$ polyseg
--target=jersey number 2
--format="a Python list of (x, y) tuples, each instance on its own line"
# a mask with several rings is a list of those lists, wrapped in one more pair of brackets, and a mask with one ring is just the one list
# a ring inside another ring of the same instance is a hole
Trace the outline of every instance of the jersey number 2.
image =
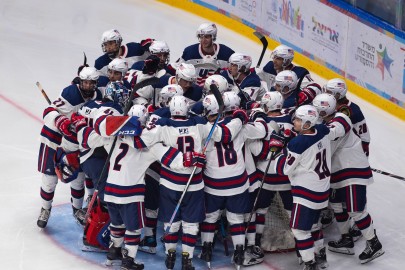
[(113, 169), (117, 171), (120, 171), (122, 165), (118, 163), (125, 157), (126, 153), (127, 154), (129, 147), (127, 144), (122, 143), (119, 148), (120, 149), (122, 150), (117, 156), (114, 163)]

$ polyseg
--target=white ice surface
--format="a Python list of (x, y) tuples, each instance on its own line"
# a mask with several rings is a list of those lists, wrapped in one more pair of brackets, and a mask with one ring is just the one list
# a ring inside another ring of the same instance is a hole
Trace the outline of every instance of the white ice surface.
[[(0, 220), (0, 256), (2, 260), (0, 269), (39, 269), (43, 270), (102, 269), (67, 253), (37, 229), (36, 221), (41, 206), (39, 197), (40, 175), (36, 170), (42, 112), (47, 104), (34, 84), (40, 80), (51, 99), (55, 98), (65, 86), (69, 84), (83, 60), (83, 50), (87, 55), (90, 65), (101, 53), (100, 40), (101, 32), (115, 27), (122, 33), (125, 42), (136, 41), (149, 37), (164, 40), (170, 45), (172, 61), (177, 60), (185, 46), (196, 42), (195, 31), (199, 24), (207, 20), (153, 1), (131, 0), (85, 0), (56, 1), (46, 0), (0, 0), (0, 121), (1, 125), (0, 156), (0, 205), (3, 216)], [(349, 257), (327, 253), (331, 269), (405, 269), (405, 182), (381, 175), (375, 174), (375, 184), (369, 187), (369, 199), (368, 208), (372, 216), (386, 254), (368, 265), (360, 266), (357, 256)], [(371, 131), (370, 162), (372, 167), (405, 176), (404, 151), (405, 123), (349, 93), (349, 98), (361, 106)], [(261, 46), (219, 25), (218, 41), (228, 45), (236, 51), (250, 52), (255, 62), (260, 53)], [(249, 269), (302, 269), (296, 263), (295, 254), (281, 255), (266, 255), (266, 263)], [(69, 185), (58, 184), (53, 205), (69, 202)], [(366, 243), (362, 239), (356, 246), (356, 254), (360, 253)], [(267, 51), (265, 61), (270, 57)]]

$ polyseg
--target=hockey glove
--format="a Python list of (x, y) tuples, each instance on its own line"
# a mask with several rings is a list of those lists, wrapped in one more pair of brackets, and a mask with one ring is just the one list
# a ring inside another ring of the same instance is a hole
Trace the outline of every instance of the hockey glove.
[(274, 152), (278, 152), (279, 151), (284, 147), (285, 143), (285, 137), (281, 135), (274, 133), (270, 135), (270, 139), (269, 143), (270, 151)]
[(206, 156), (203, 154), (196, 152), (187, 152), (183, 154), (183, 166), (186, 167), (190, 167), (195, 166), (199, 168), (203, 168), (205, 166), (206, 162)]
[(158, 71), (160, 60), (156, 55), (150, 55), (145, 59), (144, 64), (142, 71), (143, 74), (153, 75)]
[(253, 108), (251, 112), (249, 117), (249, 121), (252, 122), (256, 121), (258, 117), (259, 118), (265, 119), (267, 118), (267, 114), (262, 110), (264, 109), (258, 108)]
[(248, 122), (248, 117), (245, 111), (240, 109), (235, 109), (237, 110), (234, 110), (233, 114), (233, 118), (239, 118), (241, 121), (243, 126), (244, 125)]
[(63, 115), (59, 115), (59, 116), (55, 118), (55, 125), (63, 136), (72, 137), (72, 134), (70, 130), (69, 129), (71, 122), (68, 117), (67, 117)]
[(76, 179), (77, 177), (80, 165), (79, 164), (79, 153), (78, 151), (69, 153), (65, 153), (62, 148), (58, 148), (55, 155), (55, 171), (58, 177), (62, 182), (67, 183), (68, 183)]
[(152, 43), (154, 40), (155, 39), (148, 38), (143, 40), (140, 43), (140, 44), (142, 47), (142, 48), (145, 52), (149, 51), (149, 48)]
[(86, 118), (76, 113), (73, 113), (71, 117), (71, 123), (72, 125), (75, 129), (76, 133), (80, 131), (83, 128), (87, 126), (87, 123)]

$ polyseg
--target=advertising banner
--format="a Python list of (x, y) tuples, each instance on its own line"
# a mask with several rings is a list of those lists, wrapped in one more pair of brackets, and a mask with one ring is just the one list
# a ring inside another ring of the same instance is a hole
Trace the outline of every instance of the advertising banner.
[(348, 44), (347, 65), (346, 69), (348, 74), (349, 79), (353, 80), (357, 83), (375, 91), (379, 94), (394, 101), (394, 99), (405, 100), (405, 95), (403, 92), (403, 78), (404, 50), (401, 49), (401, 43), (390, 37), (353, 19), (350, 19)]

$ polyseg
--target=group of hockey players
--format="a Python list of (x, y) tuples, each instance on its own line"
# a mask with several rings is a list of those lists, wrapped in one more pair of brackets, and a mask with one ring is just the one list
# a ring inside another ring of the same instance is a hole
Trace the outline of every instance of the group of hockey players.
[[(366, 208), (367, 186), (374, 181), (368, 161), (370, 134), (360, 108), (346, 97), (347, 89), (345, 81), (339, 78), (331, 79), (323, 88), (312, 80), (307, 69), (293, 65), (294, 51), (283, 44), (275, 48), (269, 61), (262, 69), (252, 67), (252, 55), (234, 51), (225, 45), (217, 43), (217, 26), (212, 23), (202, 23), (197, 30), (198, 43), (185, 48), (181, 57), (175, 62), (170, 62), (170, 49), (165, 41), (150, 39), (124, 44), (117, 29), (102, 33), (102, 49), (104, 54), (95, 61), (94, 68), (84, 64), (78, 68), (78, 75), (44, 111), (38, 165), (42, 178), (41, 190), (42, 206), (37, 225), (44, 229), (50, 217), (55, 188), (58, 180), (71, 185), (71, 200), (74, 218), (84, 227), (83, 241), (86, 246), (107, 250), (107, 264), (121, 263), (121, 269), (143, 269), (145, 265), (135, 260), (138, 249), (153, 254), (157, 252), (157, 220), (163, 223), (164, 233), (162, 239), (166, 254), (165, 267), (172, 270), (176, 260), (176, 246), (180, 237), (182, 245), (181, 263), (183, 270), (193, 269), (194, 250), (199, 237), (202, 247), (198, 257), (209, 265), (214, 258), (213, 245), (218, 231), (229, 231), (233, 245), (232, 263), (238, 268), (261, 263), (264, 259), (261, 244), (266, 214), (276, 194), (280, 195), (286, 212), (290, 215), (290, 226), (295, 239), (297, 254), (306, 269), (323, 269), (327, 267), (326, 250), (353, 255), (354, 242), (362, 235), (366, 240), (366, 247), (359, 257), (362, 264), (384, 254), (371, 218)], [(335, 218), (341, 237), (324, 245), (321, 218)], [(87, 193), (87, 208), (84, 201), (85, 189)]]

